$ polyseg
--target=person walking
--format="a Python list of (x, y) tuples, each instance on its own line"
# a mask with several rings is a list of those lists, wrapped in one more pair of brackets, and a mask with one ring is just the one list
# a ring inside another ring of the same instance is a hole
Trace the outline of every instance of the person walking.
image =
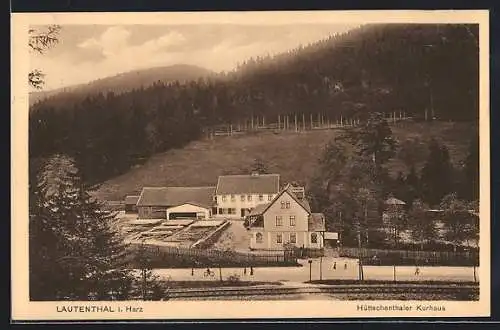
[(254, 275), (254, 271), (252, 266), (250, 266), (250, 276), (253, 276)]
[(415, 276), (418, 276), (420, 274), (420, 270), (418, 266), (416, 266), (415, 272)]
[(244, 268), (244, 275), (248, 274), (247, 273), (247, 270), (245, 266)]
[(333, 270), (336, 270), (336, 262), (334, 262), (333, 266)]
[(345, 262), (344, 266), (344, 270), (347, 270), (347, 262)]

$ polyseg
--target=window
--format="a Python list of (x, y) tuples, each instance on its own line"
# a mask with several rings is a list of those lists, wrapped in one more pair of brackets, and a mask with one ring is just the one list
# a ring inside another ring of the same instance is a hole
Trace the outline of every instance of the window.
[(264, 199), (263, 195), (259, 195), (259, 201), (263, 201)]
[(272, 201), (273, 197), (272, 195), (268, 195), (268, 201)]
[(241, 201), (244, 202), (245, 200), (245, 195), (241, 195)]
[(282, 244), (282, 234), (277, 234), (276, 238), (276, 242), (279, 244)]
[(317, 242), (317, 235), (316, 233), (312, 233), (311, 236), (311, 242), (312, 244), (316, 244)]
[(290, 216), (289, 221), (290, 219), (290, 226), (294, 226), (296, 225), (295, 216)]
[(296, 234), (294, 233), (290, 233), (290, 243), (294, 243), (295, 245), (296, 241)]
[(228, 214), (236, 214), (236, 209), (234, 208), (228, 208)]
[(283, 226), (282, 216), (276, 216), (276, 226)]
[(222, 201), (225, 202), (226, 201), (226, 197), (224, 194), (222, 197)]
[(223, 208), (219, 208), (218, 214), (225, 214), (223, 212)]
[(287, 201), (286, 204), (286, 209), (290, 209), (290, 202)]
[(233, 201), (234, 203), (235, 199), (235, 195), (231, 195), (231, 201)]
[(281, 209), (285, 209), (285, 203), (283, 200), (281, 203)]
[(262, 233), (256, 233), (256, 243), (262, 243), (263, 241), (263, 237)]
[(247, 199), (248, 201), (252, 201), (252, 195), (247, 195)]

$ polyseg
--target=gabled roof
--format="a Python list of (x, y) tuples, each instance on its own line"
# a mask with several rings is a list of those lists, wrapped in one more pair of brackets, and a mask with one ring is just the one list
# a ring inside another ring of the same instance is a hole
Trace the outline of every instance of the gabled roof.
[(136, 205), (138, 201), (140, 196), (133, 195), (129, 195), (125, 197), (125, 204), (128, 205)]
[(215, 191), (215, 187), (144, 187), (137, 203), (137, 206), (163, 206), (167, 207), (176, 206), (189, 203), (208, 208), (213, 205), (213, 196)]
[(325, 223), (325, 217), (323, 213), (311, 213), (308, 219), (308, 231), (324, 231), (326, 230)]
[(290, 188), (291, 187), (288, 183), (275, 197), (270, 203), (259, 205), (254, 208), (251, 212), (250, 215), (260, 215), (265, 213), (269, 207), (275, 203), (285, 192), (289, 194), (295, 202), (296, 201), (309, 215), (311, 211), (309, 203), (304, 199), (300, 199), (292, 192)]
[(279, 192), (279, 174), (252, 174), (250, 175), (229, 175), (219, 176), (216, 191), (216, 195), (233, 194), (274, 194)]
[(407, 204), (403, 201), (393, 197), (389, 197), (385, 202), (386, 205), (405, 205)]

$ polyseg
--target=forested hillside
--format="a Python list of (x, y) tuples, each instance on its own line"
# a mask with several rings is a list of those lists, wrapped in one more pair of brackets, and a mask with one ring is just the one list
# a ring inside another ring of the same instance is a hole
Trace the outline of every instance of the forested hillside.
[(29, 101), (31, 106), (40, 101), (45, 101), (44, 106), (64, 107), (69, 102), (80, 102), (89, 95), (112, 92), (117, 94), (127, 92), (142, 86), (149, 86), (158, 81), (168, 82), (173, 81), (179, 81), (181, 82), (195, 80), (201, 77), (206, 77), (214, 73), (206, 69), (191, 65), (173, 65), (165, 67), (156, 67), (122, 73), (117, 75), (96, 80), (91, 82), (48, 91), (38, 91), (30, 93)]
[(332, 118), (341, 115), (345, 118), (363, 118), (367, 112), (377, 111), (382, 112), (403, 111), (414, 116), (424, 117), (425, 109), (439, 120), (476, 121), (478, 117), (478, 26), (452, 25), (377, 25), (363, 27), (272, 57), (251, 59), (241, 65), (233, 72), (196, 80), (183, 85), (179, 82), (159, 83), (118, 95), (111, 93), (93, 95), (81, 100), (68, 100), (64, 102), (46, 101), (33, 105), (30, 117), (30, 157), (36, 157), (57, 152), (66, 153), (74, 157), (87, 181), (98, 182), (124, 172), (132, 165), (156, 153), (183, 146), (189, 142), (199, 138), (204, 128), (221, 123), (228, 123), (258, 115), (273, 116), (298, 113), (307, 115), (321, 112)]

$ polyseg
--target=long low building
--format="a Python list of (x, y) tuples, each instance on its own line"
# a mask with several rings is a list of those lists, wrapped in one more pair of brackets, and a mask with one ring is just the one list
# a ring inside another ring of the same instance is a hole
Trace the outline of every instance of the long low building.
[(141, 219), (147, 219), (162, 218), (171, 220), (174, 219), (190, 218), (203, 219), (208, 219), (212, 217), (212, 209), (214, 205), (213, 197), (215, 192), (215, 187), (144, 187), (137, 202), (138, 217)]

